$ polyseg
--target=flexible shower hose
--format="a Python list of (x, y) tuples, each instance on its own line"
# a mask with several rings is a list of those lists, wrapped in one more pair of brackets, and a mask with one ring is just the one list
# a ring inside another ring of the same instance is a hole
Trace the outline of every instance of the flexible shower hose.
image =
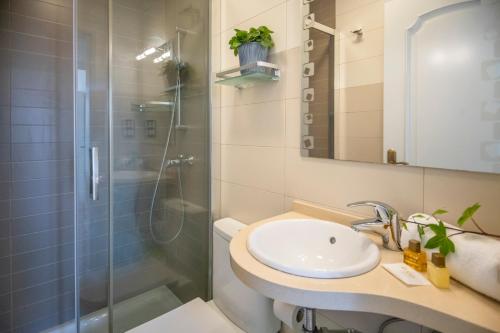
[(185, 215), (185, 210), (183, 194), (182, 188), (181, 173), (182, 164), (177, 165), (178, 190), (179, 196), (181, 203), (181, 222), (180, 226), (178, 230), (173, 237), (166, 240), (162, 240), (156, 237), (153, 226), (152, 216), (159, 185), (164, 168), (167, 156), (168, 150), (169, 145), (176, 112), (178, 95), (180, 87), (180, 70), (178, 66), (177, 71), (177, 76), (175, 93), (174, 100), (174, 107), (171, 113), (170, 123), (168, 132), (164, 148), (160, 169), (157, 177), (149, 211), (149, 231), (152, 238), (154, 242), (163, 245), (167, 245), (174, 241), (179, 236), (182, 231), (184, 223)]

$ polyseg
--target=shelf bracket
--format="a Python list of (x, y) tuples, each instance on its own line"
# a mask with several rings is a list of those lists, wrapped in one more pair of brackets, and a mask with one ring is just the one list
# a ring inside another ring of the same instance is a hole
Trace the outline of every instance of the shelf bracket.
[(315, 21), (315, 15), (316, 14), (312, 13), (305, 16), (303, 22), (303, 28), (306, 29), (311, 29), (311, 28), (315, 29), (332, 36), (335, 36), (335, 29), (332, 28)]

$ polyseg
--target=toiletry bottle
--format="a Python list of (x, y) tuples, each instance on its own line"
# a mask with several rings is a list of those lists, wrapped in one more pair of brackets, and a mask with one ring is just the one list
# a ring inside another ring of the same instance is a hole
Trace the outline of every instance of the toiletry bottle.
[(425, 272), (427, 268), (427, 261), (426, 252), (422, 252), (420, 246), (420, 242), (413, 239), (409, 241), (409, 247), (404, 250), (404, 263), (408, 265), (414, 269), (420, 272)]
[(448, 270), (445, 264), (445, 257), (440, 253), (433, 253), (431, 261), (428, 266), (428, 278), (436, 287), (441, 288), (449, 288), (450, 282), (450, 275)]

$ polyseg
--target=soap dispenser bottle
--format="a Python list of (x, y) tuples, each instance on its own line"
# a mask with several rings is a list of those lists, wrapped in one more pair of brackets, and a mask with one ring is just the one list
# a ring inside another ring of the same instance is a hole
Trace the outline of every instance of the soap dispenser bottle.
[(428, 275), (429, 279), (436, 287), (441, 288), (449, 288), (450, 282), (450, 275), (448, 270), (445, 264), (445, 256), (440, 253), (433, 253), (431, 261), (428, 266)]
[(420, 272), (425, 272), (427, 269), (427, 259), (426, 252), (421, 252), (421, 246), (420, 241), (413, 239), (409, 241), (409, 247), (404, 250), (404, 263), (416, 270)]

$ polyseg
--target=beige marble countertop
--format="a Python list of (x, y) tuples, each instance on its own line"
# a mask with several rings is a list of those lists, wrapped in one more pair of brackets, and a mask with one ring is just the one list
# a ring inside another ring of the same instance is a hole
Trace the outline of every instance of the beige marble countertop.
[(293, 206), (293, 211), (255, 223), (241, 230), (230, 243), (231, 264), (234, 272), (245, 284), (268, 297), (292, 304), (319, 309), (378, 313), (401, 318), (444, 332), (462, 333), (500, 332), (500, 303), (474, 291), (456, 281), (452, 280), (450, 289), (438, 289), (432, 285), (424, 286), (408, 287), (387, 272), (380, 264), (385, 263), (402, 262), (402, 253), (387, 250), (382, 247), (381, 239), (375, 235), (368, 236), (379, 246), (381, 253), (381, 262), (376, 268), (365, 274), (355, 277), (339, 279), (319, 279), (296, 276), (273, 269), (257, 261), (247, 250), (246, 244), (248, 236), (258, 226), (274, 220), (302, 218), (315, 218), (347, 224), (359, 217), (338, 212), (326, 210), (296, 201)]

